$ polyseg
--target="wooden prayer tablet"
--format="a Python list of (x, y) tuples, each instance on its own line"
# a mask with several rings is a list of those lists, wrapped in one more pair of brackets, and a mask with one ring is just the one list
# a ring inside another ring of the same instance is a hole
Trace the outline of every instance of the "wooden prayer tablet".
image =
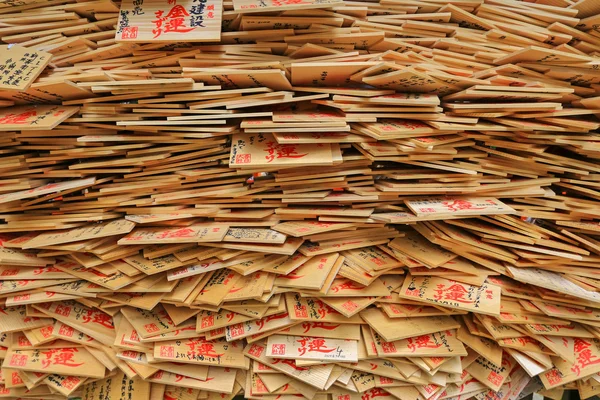
[(400, 297), (417, 297), (431, 303), (443, 304), (446, 302), (455, 302), (454, 307), (468, 310), (477, 309), (483, 314), (499, 315), (500, 311), (499, 297), (500, 289), (492, 285), (484, 285), (480, 287), (475, 287), (454, 281), (435, 277), (426, 276), (422, 277), (417, 277), (407, 278), (404, 282), (403, 286), (399, 293)]
[(389, 245), (395, 250), (419, 261), (431, 268), (440, 266), (454, 259), (456, 255), (451, 252), (441, 248), (425, 239), (420, 235), (411, 233), (410, 233), (404, 237), (394, 239)]
[[(354, 362), (358, 361), (358, 350), (357, 341), (334, 339), (316, 339), (309, 337), (278, 335), (272, 335), (268, 337), (267, 348), (267, 356), (275, 358), (288, 358), (312, 360), (332, 360), (348, 362)], [(314, 340), (318, 340), (320, 348), (316, 350)]]
[(37, 236), (26, 242), (22, 247), (27, 248), (43, 247), (58, 244), (73, 242), (101, 237), (112, 236), (127, 233), (131, 231), (135, 225), (133, 222), (122, 219), (96, 225), (89, 225), (81, 228), (77, 228), (61, 232), (49, 233), (45, 233)]
[(0, 72), (1, 76), (0, 85), (0, 90), (6, 90), (23, 91), (27, 90), (36, 79), (44, 70), (52, 58), (52, 54), (42, 51), (36, 51), (17, 45), (0, 45)]
[(309, 0), (295, 1), (285, 0), (281, 1), (273, 0), (234, 0), (233, 5), (235, 11), (243, 13), (250, 13), (275, 11), (296, 10), (322, 8), (329, 8), (343, 5), (343, 2), (336, 0)]
[(95, 182), (95, 178), (86, 178), (86, 179), (67, 181), (56, 184), (49, 184), (24, 191), (16, 192), (0, 195), (0, 203), (5, 203), (17, 200), (39, 196), (71, 189), (93, 185)]
[(341, 132), (306, 133), (290, 134), (276, 132), (272, 134), (279, 144), (297, 144), (320, 143), (355, 143), (372, 141), (372, 139), (364, 136)]
[(423, 335), (428, 333), (437, 332), (450, 329), (454, 329), (459, 326), (451, 317), (435, 317), (409, 318), (404, 320), (404, 324), (400, 325), (388, 320), (388, 319), (382, 312), (375, 309), (370, 309), (360, 314), (370, 327), (381, 336), (384, 340), (389, 341), (399, 340), (417, 335)]
[(121, 5), (115, 38), (117, 42), (167, 42), (181, 40), (192, 42), (212, 42), (219, 41), (221, 37), (221, 21), (224, 3), (220, 0), (181, 0), (177, 1), (147, 0), (141, 2), (134, 0), (126, 0)]
[(285, 243), (286, 236), (279, 233), (273, 230), (268, 229), (236, 228), (230, 228), (222, 241), (235, 242), (275, 243), (280, 244)]
[(162, 229), (140, 229), (136, 230), (129, 235), (119, 240), (120, 244), (132, 245), (143, 244), (190, 243), (199, 242), (220, 241), (228, 232), (227, 226), (222, 225), (204, 224), (196, 224), (184, 228)]
[(21, 130), (45, 130), (52, 129), (65, 120), (77, 112), (80, 108), (71, 106), (49, 105), (40, 105), (38, 106), (27, 106), (11, 107), (0, 109), (0, 131)]
[[(284, 72), (278, 69), (272, 70), (244, 70), (238, 69), (214, 71), (207, 70), (193, 71), (185, 74), (195, 79), (195, 81), (202, 82), (208, 85), (219, 85), (224, 89), (229, 89), (256, 88), (265, 87), (274, 90), (291, 90), (291, 85)], [(195, 108), (203, 108), (192, 104)], [(239, 106), (249, 107), (243, 104)], [(246, 103), (245, 99), (240, 99)]]
[(347, 102), (352, 103), (359, 102), (363, 104), (376, 104), (401, 106), (414, 106), (414, 107), (427, 105), (428, 106), (440, 104), (439, 98), (436, 95), (409, 93), (395, 93), (397, 94), (381, 95), (375, 96), (364, 99), (353, 98), (349, 96), (338, 95), (333, 97), (334, 101)]
[(428, 199), (424, 201), (414, 200), (406, 201), (406, 205), (418, 216), (431, 216), (435, 215), (442, 216), (467, 215), (507, 214), (515, 213), (515, 211), (498, 200), (494, 198), (447, 198), (443, 199)]
[[(7, 366), (14, 369), (35, 372), (49, 371), (54, 373), (68, 375), (75, 374), (88, 377), (97, 378), (102, 378), (104, 375), (104, 366), (84, 348), (65, 348), (59, 349), (52, 353), (66, 354), (70, 362), (66, 363), (56, 362), (48, 366), (42, 357), (36, 357), (35, 350), (20, 350), (8, 351), (7, 356), (11, 362), (7, 362)], [(75, 368), (80, 368), (85, 367), (80, 371), (75, 371)]]
[(256, 134), (242, 134), (234, 135), (234, 144), (231, 149), (230, 160), (230, 164), (231, 168), (245, 168), (268, 167), (275, 165), (291, 166), (296, 165), (302, 166), (321, 165), (329, 165), (333, 164), (333, 156), (330, 145), (302, 144), (298, 144), (282, 145), (278, 143), (272, 134), (264, 133), (258, 133)]

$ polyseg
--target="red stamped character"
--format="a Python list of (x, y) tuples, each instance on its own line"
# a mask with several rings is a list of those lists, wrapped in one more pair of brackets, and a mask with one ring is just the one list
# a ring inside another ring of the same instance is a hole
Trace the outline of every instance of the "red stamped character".
[(493, 371), (491, 371), (488, 376), (487, 379), (489, 382), (496, 386), (500, 386), (503, 380), (501, 375)]
[[(256, 392), (259, 393), (269, 394), (268, 390), (260, 378), (256, 378), (255, 380), (256, 388)], [(255, 390), (253, 388), (253, 394)]]
[(210, 316), (202, 317), (201, 322), (201, 328), (208, 328), (214, 326), (214, 316), (212, 315)]
[(341, 305), (346, 310), (350, 312), (355, 311), (358, 307), (358, 305), (354, 302), (351, 300), (349, 300)]
[(140, 342), (140, 339), (138, 334), (136, 330), (133, 330), (130, 335), (130, 341), (136, 342)]
[(243, 335), (243, 334), (245, 331), (242, 323), (237, 323), (239, 324), (235, 324), (228, 327), (229, 333), (231, 337), (235, 337)]
[(30, 300), (31, 296), (30, 294), (24, 294), (22, 295), (16, 295), (13, 297), (13, 301), (16, 302), (18, 302)]
[(174, 347), (172, 346), (160, 346), (160, 356), (162, 357), (173, 358), (174, 356)]
[(123, 351), (122, 354), (125, 357), (132, 359), (137, 359), (137, 357), (138, 353), (134, 351)]
[(123, 27), (122, 32), (122, 39), (136, 39), (138, 35), (138, 27)]
[(272, 347), (271, 353), (274, 355), (285, 355), (286, 351), (286, 345), (284, 344), (273, 344)]
[(301, 306), (295, 305), (294, 308), (296, 318), (308, 318), (308, 314), (307, 311), (306, 306)]
[(159, 330), (158, 326), (154, 323), (150, 323), (152, 324), (148, 324), (144, 325), (144, 329), (145, 329), (147, 333), (155, 333), (159, 331)]
[(28, 360), (28, 356), (27, 355), (19, 354), (13, 354), (11, 357), (9, 364), (10, 366), (19, 367), (24, 367), (26, 364)]
[(443, 357), (430, 357), (430, 361), (435, 365), (438, 365), (442, 363), (446, 359)]
[(24, 347), (28, 347), (32, 346), (32, 344), (29, 340), (28, 338), (23, 335), (18, 337), (18, 342), (19, 346)]
[(561, 384), (561, 383), (563, 379), (562, 375), (558, 369), (554, 368), (549, 371), (544, 374), (544, 375), (548, 381), (548, 382), (552, 386)]
[(63, 387), (68, 390), (73, 390), (81, 381), (81, 379), (75, 376), (67, 376), (61, 383), (62, 387)]
[(45, 338), (47, 338), (51, 336), (53, 331), (53, 326), (48, 326), (40, 329), (40, 334)]
[(235, 164), (246, 164), (251, 162), (251, 154), (237, 154), (235, 160)]
[(69, 316), (71, 311), (71, 308), (72, 307), (59, 304), (59, 305), (56, 306), (55, 313), (62, 316), (67, 317)]
[(153, 376), (152, 378), (158, 380), (162, 379), (164, 374), (164, 371), (160, 370), (161, 371), (156, 372)]
[(23, 384), (23, 381), (18, 372), (13, 372), (11, 375), (11, 381), (13, 386)]
[(388, 354), (391, 353), (396, 353), (396, 348), (393, 342), (382, 342), (381, 345), (384, 353)]
[(63, 324), (59, 329), (59, 335), (63, 336), (72, 337), (74, 333), (74, 328), (71, 327)]
[(255, 357), (259, 357), (261, 356), (264, 349), (263, 347), (255, 344), (253, 344), (250, 348), (248, 352), (251, 355)]
[(434, 392), (438, 387), (438, 386), (434, 384), (431, 384), (423, 386), (423, 390), (424, 389), (426, 393), (430, 394)]

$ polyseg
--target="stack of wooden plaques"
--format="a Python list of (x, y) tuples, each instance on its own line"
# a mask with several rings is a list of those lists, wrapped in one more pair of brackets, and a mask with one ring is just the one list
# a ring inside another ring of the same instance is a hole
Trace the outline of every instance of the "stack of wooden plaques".
[(41, 399), (230, 400), (237, 395), (256, 400), (458, 400), (517, 400), (533, 391), (560, 400), (565, 390), (577, 390), (582, 399), (600, 394), (600, 66), (600, 0), (4, 0), (0, 12), (0, 399)]

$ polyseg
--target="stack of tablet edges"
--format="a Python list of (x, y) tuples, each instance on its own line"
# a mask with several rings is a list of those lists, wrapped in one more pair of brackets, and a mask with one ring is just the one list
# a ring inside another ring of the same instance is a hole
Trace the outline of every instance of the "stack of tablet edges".
[(264, 400), (467, 400), (516, 400), (533, 392), (558, 400), (566, 390), (576, 390), (583, 399), (600, 393), (600, 119), (600, 0), (122, 0), (4, 0), (0, 10), (0, 398), (38, 399), (231, 400), (235, 395)]

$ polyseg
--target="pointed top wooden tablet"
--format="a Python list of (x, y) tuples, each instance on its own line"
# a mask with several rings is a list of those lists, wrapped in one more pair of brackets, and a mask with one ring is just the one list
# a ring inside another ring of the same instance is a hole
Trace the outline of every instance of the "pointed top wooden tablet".
[(115, 40), (119, 42), (169, 42), (176, 41), (199, 42), (215, 42), (221, 39), (221, 21), (223, 9), (223, 0), (126, 0), (121, 3)]

